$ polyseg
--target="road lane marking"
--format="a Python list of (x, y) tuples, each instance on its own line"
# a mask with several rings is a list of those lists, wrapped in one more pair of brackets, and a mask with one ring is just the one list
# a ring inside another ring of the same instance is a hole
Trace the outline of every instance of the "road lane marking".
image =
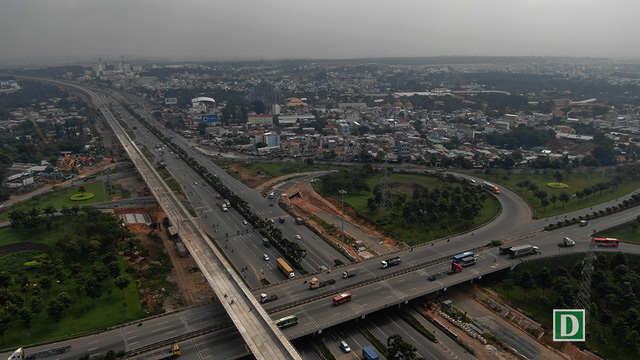
[(151, 332), (155, 332), (164, 330), (169, 329), (173, 326), (168, 326), (166, 327), (152, 330)]

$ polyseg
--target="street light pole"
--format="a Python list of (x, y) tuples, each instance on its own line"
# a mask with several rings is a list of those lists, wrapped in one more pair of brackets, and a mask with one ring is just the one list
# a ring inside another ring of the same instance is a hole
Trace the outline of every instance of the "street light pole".
[(341, 193), (342, 199), (342, 237), (342, 242), (344, 245), (344, 194), (347, 192), (344, 190), (339, 190), (340, 195)]

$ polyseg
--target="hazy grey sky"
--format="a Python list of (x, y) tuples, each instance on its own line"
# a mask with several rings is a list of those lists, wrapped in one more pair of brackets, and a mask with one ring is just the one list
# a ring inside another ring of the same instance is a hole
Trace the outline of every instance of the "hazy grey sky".
[(491, 55), (584, 56), (618, 58), (640, 58), (640, 0), (396, 0), (390, 1), (368, 0), (269, 0), (0, 0), (0, 62), (56, 60), (69, 59), (90, 61), (100, 57), (113, 60), (123, 56), (127, 59), (227, 60), (232, 59), (328, 58), (460, 55)]

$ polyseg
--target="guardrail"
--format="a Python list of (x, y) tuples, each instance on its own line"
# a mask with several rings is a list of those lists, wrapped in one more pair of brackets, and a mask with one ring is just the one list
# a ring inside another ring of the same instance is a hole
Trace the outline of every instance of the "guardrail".
[[(375, 278), (363, 280), (352, 284), (327, 291), (321, 292), (294, 302), (292, 303), (268, 309), (267, 312), (271, 314), (277, 312), (324, 298), (333, 293), (337, 293), (346, 291), (369, 285), (373, 283), (385, 280), (428, 267), (449, 261), (451, 260), (451, 256), (445, 256), (435, 259), (403, 269), (393, 272), (383, 276), (376, 276)], [(487, 249), (487, 246), (475, 248), (470, 250), (475, 252)]]

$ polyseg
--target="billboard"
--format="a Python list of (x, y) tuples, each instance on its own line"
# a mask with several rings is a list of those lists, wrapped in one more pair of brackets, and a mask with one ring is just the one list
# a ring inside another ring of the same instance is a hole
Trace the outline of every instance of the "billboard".
[(173, 105), (177, 104), (177, 98), (165, 98), (165, 105)]
[(202, 115), (201, 123), (208, 123), (217, 122), (218, 120), (218, 116), (216, 115)]

